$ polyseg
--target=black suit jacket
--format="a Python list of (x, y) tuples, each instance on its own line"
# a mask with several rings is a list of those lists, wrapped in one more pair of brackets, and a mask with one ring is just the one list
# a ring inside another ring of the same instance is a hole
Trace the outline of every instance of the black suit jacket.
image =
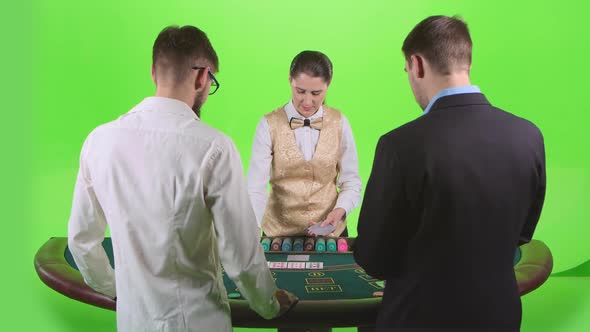
[(519, 331), (521, 319), (521, 304), (513, 267), (514, 254), (519, 243), (530, 241), (541, 212), (545, 193), (545, 162), (543, 138), (538, 128), (530, 122), (491, 106), (482, 93), (449, 95), (436, 101), (429, 113), (382, 136), (377, 145), (372, 172), (366, 188), (358, 225), (358, 236), (354, 249), (355, 260), (371, 275), (386, 281), (385, 293), (377, 323), (378, 327), (417, 328), (463, 328), (469, 331), (483, 329)]

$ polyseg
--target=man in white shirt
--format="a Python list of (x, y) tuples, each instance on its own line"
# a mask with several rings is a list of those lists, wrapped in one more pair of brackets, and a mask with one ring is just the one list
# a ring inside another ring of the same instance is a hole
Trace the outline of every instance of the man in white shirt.
[[(194, 27), (167, 27), (159, 35), (154, 44), (152, 75), (157, 88), (155, 97), (146, 98), (129, 112), (116, 120), (98, 127), (88, 137), (83, 145), (68, 230), (70, 250), (87, 284), (97, 291), (117, 299), (117, 325), (119, 331), (135, 332), (140, 331), (231, 331), (230, 309), (223, 283), (221, 262), (227, 274), (236, 284), (253, 309), (264, 318), (270, 319), (287, 311), (297, 300), (292, 294), (277, 289), (267, 265), (259, 240), (254, 213), (250, 204), (239, 155), (231, 139), (200, 121), (200, 108), (219, 85), (213, 74), (218, 68), (218, 58), (205, 33)], [(111, 268), (101, 244), (108, 224), (111, 234), (117, 272)]]

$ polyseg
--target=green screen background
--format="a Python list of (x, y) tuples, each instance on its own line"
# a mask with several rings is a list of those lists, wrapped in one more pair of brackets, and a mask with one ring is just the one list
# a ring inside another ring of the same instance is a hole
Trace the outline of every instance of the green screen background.
[[(429, 14), (462, 15), (469, 24), (474, 43), (472, 82), (480, 87), (494, 105), (535, 122), (544, 133), (547, 157), (548, 187), (545, 207), (535, 237), (547, 243), (555, 256), (554, 272), (568, 270), (590, 259), (590, 190), (590, 149), (588, 91), (590, 48), (589, 26), (586, 22), (590, 6), (581, 1), (370, 1), (185, 1), (51, 1), (2, 4), (3, 70), (2, 91), (4, 103), (2, 139), (4, 149), (2, 207), (5, 214), (3, 253), (12, 268), (4, 270), (5, 325), (15, 330), (46, 331), (114, 331), (114, 313), (75, 302), (47, 288), (37, 277), (32, 264), (35, 252), (50, 236), (65, 236), (80, 148), (86, 135), (99, 124), (113, 120), (155, 91), (150, 75), (151, 47), (161, 28), (173, 24), (197, 26), (207, 32), (220, 58), (220, 91), (209, 99), (203, 110), (203, 120), (233, 137), (247, 169), (255, 127), (262, 115), (289, 101), (288, 70), (292, 57), (303, 49), (320, 50), (328, 55), (334, 63), (334, 77), (326, 103), (342, 110), (351, 122), (357, 146), (361, 179), (365, 185), (371, 168), (375, 145), (380, 135), (421, 115), (403, 71), (404, 61), (400, 49), (404, 38), (414, 25)], [(523, 331), (580, 331), (586, 324), (584, 316), (590, 314), (590, 280), (586, 279), (551, 278), (545, 287), (523, 298)], [(350, 232), (355, 236), (358, 208), (349, 216)]]

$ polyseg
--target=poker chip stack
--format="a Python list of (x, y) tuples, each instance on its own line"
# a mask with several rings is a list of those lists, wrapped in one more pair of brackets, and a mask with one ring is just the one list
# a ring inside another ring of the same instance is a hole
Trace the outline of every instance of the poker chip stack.
[(336, 240), (332, 238), (328, 238), (330, 239), (327, 239), (326, 244), (327, 252), (335, 252), (337, 251), (337, 247)]
[(347, 252), (349, 249), (348, 244), (346, 240), (347, 239), (341, 238), (337, 241), (338, 252)]
[(317, 238), (315, 246), (315, 251), (318, 252), (324, 252), (326, 249), (326, 242), (324, 238)]
[(273, 239), (271, 245), (271, 251), (280, 251), (281, 249), (282, 242), (282, 238), (278, 237), (277, 237)]
[(283, 240), (282, 247), (281, 246), (282, 251), (291, 251), (292, 249), (292, 245), (293, 241), (292, 238), (288, 237)]
[(303, 251), (304, 247), (304, 239), (302, 238), (296, 238), (293, 243), (293, 251)]
[(309, 237), (305, 240), (304, 245), (304, 250), (307, 251), (313, 251), (315, 247), (315, 240), (313, 237)]
[(262, 239), (261, 244), (263, 248), (264, 251), (267, 252), (270, 250), (271, 244), (271, 239), (267, 237), (266, 237)]

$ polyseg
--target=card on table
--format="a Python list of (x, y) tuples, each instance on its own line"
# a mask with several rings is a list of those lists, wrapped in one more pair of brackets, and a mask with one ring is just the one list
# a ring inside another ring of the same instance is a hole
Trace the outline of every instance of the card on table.
[(288, 255), (287, 257), (287, 261), (309, 261), (310, 255)]
[(287, 262), (268, 262), (268, 265), (270, 269), (287, 269), (288, 266)]

